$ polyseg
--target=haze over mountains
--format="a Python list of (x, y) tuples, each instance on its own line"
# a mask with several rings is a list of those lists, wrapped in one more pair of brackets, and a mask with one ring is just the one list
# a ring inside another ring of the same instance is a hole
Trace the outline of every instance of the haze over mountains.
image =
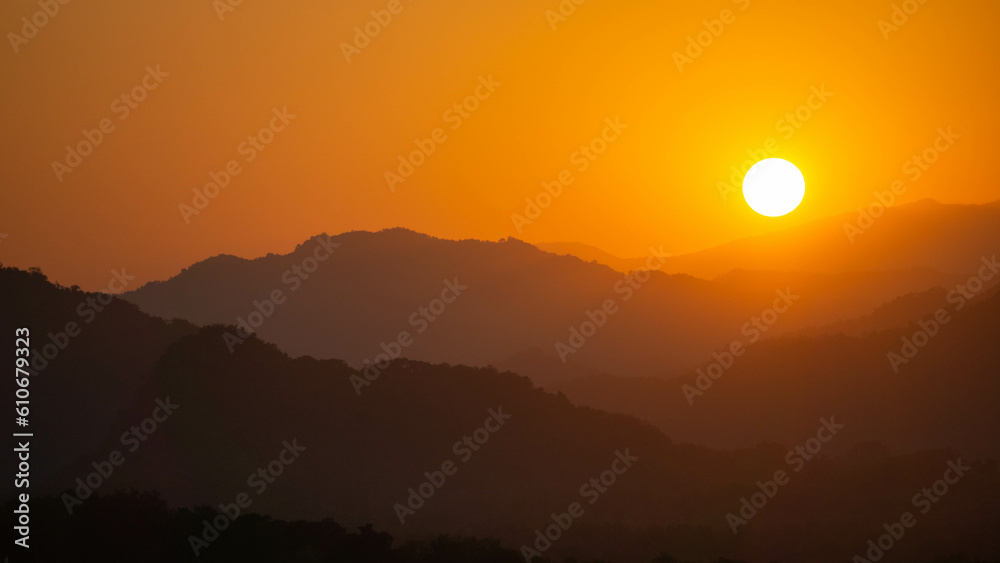
[[(797, 229), (789, 238), (820, 241), (808, 255), (777, 257), (781, 248), (761, 254), (765, 241), (753, 239), (686, 257), (667, 257), (659, 246), (646, 260), (651, 267), (676, 271), (680, 265), (712, 262), (712, 268), (692, 265), (692, 272), (727, 273), (710, 280), (655, 272), (626, 277), (606, 266), (548, 253), (513, 238), (496, 242), (441, 240), (401, 229), (315, 237), (287, 256), (271, 255), (251, 260), (221, 255), (195, 264), (169, 280), (148, 284), (124, 296), (151, 314), (165, 318), (182, 318), (199, 325), (247, 322), (247, 328), (293, 355), (343, 359), (356, 367), (375, 360), (405, 330), (413, 337), (402, 355), (414, 359), (475, 365), (502, 364), (508, 358), (534, 348), (551, 351), (595, 371), (626, 375), (676, 374), (708, 360), (714, 351), (736, 339), (755, 340), (868, 315), (883, 304), (898, 297), (956, 285), (979, 267), (983, 256), (989, 256), (1000, 215), (998, 206), (943, 206), (924, 202), (892, 209), (853, 246), (848, 242), (839, 219)], [(947, 252), (943, 242), (921, 253), (884, 233), (902, 225), (963, 249)], [(747, 324), (773, 306), (780, 294), (794, 296), (789, 308), (764, 326)], [(905, 269), (842, 270), (856, 255), (862, 265), (875, 260)], [(921, 225), (950, 226), (959, 233), (946, 236), (920, 230)], [(600, 326), (592, 336), (575, 335), (591, 319)], [(271, 305), (266, 302), (279, 289), (285, 301)], [(453, 303), (433, 303), (444, 294)], [(801, 272), (791, 269), (808, 258)], [(260, 326), (249, 326), (252, 313)], [(316, 261), (315, 251), (329, 257)], [(607, 304), (613, 313), (599, 312)]]
[[(857, 211), (827, 218), (766, 235), (739, 240), (701, 251), (668, 257), (663, 270), (670, 273), (682, 273), (705, 279), (711, 279), (736, 269), (791, 272), (838, 273), (872, 270), (877, 271), (922, 267), (950, 273), (968, 273), (981, 256), (994, 253), (1000, 236), (1000, 201), (982, 205), (945, 205), (929, 198), (914, 203), (892, 207), (882, 213), (877, 206), (865, 206)], [(561, 255), (574, 255), (586, 261), (595, 261), (625, 272), (643, 267), (644, 258), (621, 258), (585, 243), (536, 243), (541, 250)]]
[(921, 267), (954, 274), (968, 274), (975, 270), (982, 256), (997, 253), (1000, 245), (1000, 201), (982, 205), (944, 205), (928, 198), (914, 203), (891, 207), (878, 217), (878, 207), (865, 206), (866, 220), (859, 211), (827, 218), (775, 233), (736, 241), (699, 252), (673, 257), (667, 262), (665, 270), (672, 273), (685, 273), (709, 279), (738, 268), (755, 270), (836, 273), (864, 271), (884, 271)]
[(597, 262), (608, 266), (618, 271), (625, 273), (647, 267), (645, 258), (622, 258), (587, 244), (570, 242), (558, 242), (556, 243), (532, 243), (538, 248), (546, 252), (559, 255), (571, 255), (587, 262)]
[[(1000, 277), (990, 273), (992, 232), (984, 227), (985, 218), (1000, 219), (997, 206), (944, 206), (928, 201), (890, 209), (882, 219), (886, 229), (933, 225), (952, 234), (940, 238), (962, 246), (963, 252), (925, 252), (898, 263), (909, 247), (885, 235), (823, 247), (826, 273), (735, 270), (708, 280), (656, 271), (640, 278), (570, 256), (557, 256), (515, 239), (496, 242), (440, 240), (402, 229), (316, 237), (289, 255), (247, 260), (223, 255), (197, 264), (168, 281), (149, 284), (124, 296), (152, 314), (206, 325), (242, 322), (276, 288), (294, 289), (281, 304), (262, 307), (271, 313), (254, 332), (290, 354), (343, 359), (356, 368), (379, 360), (380, 353), (417, 360), (498, 367), (531, 377), (535, 383), (565, 393), (575, 403), (644, 418), (678, 440), (724, 448), (748, 447), (766, 440), (794, 440), (797, 417), (810, 417), (820, 406), (852, 414), (866, 429), (839, 443), (839, 448), (870, 441), (886, 443), (898, 451), (955, 445), (984, 456), (1000, 454), (995, 443), (979, 439), (983, 429), (996, 421), (981, 414), (997, 410), (965, 408), (996, 396), (995, 298), (985, 298)], [(957, 288), (970, 278), (948, 261), (965, 254), (978, 256), (964, 272), (985, 272), (974, 311), (951, 311), (948, 324), (912, 368), (893, 364), (887, 358), (941, 309), (952, 310)], [(838, 272), (854, 252), (910, 269)], [(844, 235), (839, 218), (795, 230), (810, 241)], [(292, 275), (293, 284), (278, 283), (322, 246), (331, 251), (304, 280)], [(724, 377), (696, 395), (690, 390), (714, 363), (724, 367)], [(428, 316), (418, 312), (455, 284), (460, 288), (452, 301)], [(665, 257), (657, 249), (648, 263), (653, 268), (692, 257)], [(730, 258), (728, 249), (708, 252), (721, 264)], [(743, 248), (760, 247), (761, 240), (734, 243)], [(727, 424), (733, 414), (752, 423)], [(945, 381), (956, 387), (949, 394), (938, 387)], [(396, 338), (402, 330), (410, 336), (405, 343)], [(933, 268), (953, 268), (955, 273), (941, 273)], [(602, 310), (610, 298), (615, 308)], [(727, 352), (736, 344), (741, 354)]]

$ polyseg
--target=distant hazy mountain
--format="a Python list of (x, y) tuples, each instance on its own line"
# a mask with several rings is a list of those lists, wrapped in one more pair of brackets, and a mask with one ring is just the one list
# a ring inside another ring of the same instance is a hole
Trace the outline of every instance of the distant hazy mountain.
[(557, 242), (553, 243), (537, 243), (533, 245), (544, 251), (559, 255), (571, 255), (588, 262), (596, 262), (609, 266), (618, 271), (623, 273), (637, 270), (646, 266), (646, 258), (622, 258), (611, 254), (593, 246), (577, 242)]
[(858, 337), (865, 336), (878, 331), (904, 327), (932, 314), (946, 303), (950, 290), (937, 287), (923, 292), (903, 295), (879, 307), (870, 314), (859, 318), (838, 321), (829, 325), (813, 327), (796, 331), (791, 335), (803, 337), (841, 334)]
[[(729, 453), (675, 443), (646, 422), (572, 405), (567, 399), (535, 389), (527, 378), (491, 370), (397, 360), (358, 395), (351, 380), (365, 375), (336, 360), (294, 359), (254, 337), (230, 353), (221, 336), (235, 327), (215, 326), (175, 336), (141, 327), (171, 327), (118, 305), (122, 312), (96, 318), (93, 335), (120, 338), (109, 351), (92, 341), (74, 341), (35, 381), (47, 421), (38, 420), (46, 447), (86, 434), (106, 436), (57, 472), (32, 479), (32, 494), (87, 496), (86, 480), (102, 494), (129, 488), (159, 491), (171, 506), (232, 504), (245, 492), (252, 503), (247, 511), (291, 519), (335, 519), (350, 527), (370, 522), (403, 538), (448, 533), (495, 537), (514, 550), (536, 541), (536, 534), (578, 502), (584, 512), (546, 555), (645, 563), (664, 551), (684, 560), (708, 561), (723, 556), (754, 561), (844, 561), (859, 553), (911, 504), (913, 495), (936, 481), (960, 456), (969, 471), (924, 521), (949, 524), (923, 526), (919, 542), (899, 542), (894, 556), (922, 560), (963, 550), (971, 556), (996, 555), (995, 531), (1000, 522), (995, 508), (1000, 482), (996, 462), (977, 461), (957, 451), (931, 451), (894, 458), (871, 444), (832, 458), (826, 456), (873, 424), (890, 422), (933, 440), (931, 429), (969, 421), (936, 418), (936, 403), (955, 404), (978, 393), (978, 402), (965, 403), (970, 412), (984, 413), (982, 439), (991, 440), (997, 393), (962, 373), (984, 358), (949, 357), (956, 372), (940, 378), (938, 392), (916, 421), (895, 416), (919, 409), (884, 404), (887, 396), (900, 405), (924, 397), (925, 378), (918, 369), (893, 379), (872, 372), (865, 386), (845, 387), (836, 379), (861, 380), (814, 355), (825, 341), (805, 342), (793, 356), (793, 370), (774, 374), (762, 363), (780, 342), (764, 346), (745, 374), (727, 374), (704, 400), (734, 403), (724, 384), (770, 388), (742, 400), (765, 400), (755, 417), (745, 407), (701, 423), (742, 432), (784, 421), (787, 441)], [(49, 286), (41, 277), (4, 269), (1, 301), (9, 327), (34, 319), (33, 334), (43, 335), (74, 315), (75, 301), (95, 296)], [(997, 322), (993, 308), (972, 309), (919, 358), (936, 367), (959, 338)], [(742, 510), (741, 500), (761, 491), (780, 469), (791, 478), (733, 534), (726, 515)], [(792, 449), (821, 434), (831, 440), (820, 457), (806, 461)], [(157, 398), (176, 406), (150, 430), (142, 421), (153, 416)], [(134, 452), (125, 447), (121, 433), (145, 428), (146, 438)], [(880, 403), (891, 416), (861, 420), (862, 406)], [(179, 535), (203, 535), (205, 524), (185, 517)], [(131, 357), (118, 346), (158, 349), (169, 341), (162, 353)], [(123, 380), (135, 386), (126, 398), (110, 391)], [(58, 420), (57, 413), (69, 407), (83, 416)], [(115, 450), (125, 462), (109, 469)], [(781, 395), (800, 399), (791, 405), (774, 398)], [(819, 432), (843, 424), (835, 437)], [(24, 305), (8, 316), (15, 299)], [(412, 514), (398, 509), (412, 502)], [(445, 466), (451, 475), (435, 475)]]
[(950, 273), (965, 274), (974, 272), (982, 256), (991, 256), (1000, 252), (1000, 202), (983, 205), (944, 205), (928, 199), (911, 204), (891, 207), (879, 217), (866, 219), (858, 212), (823, 219), (790, 229), (733, 242), (699, 252), (669, 258), (665, 271), (710, 279), (736, 269), (833, 273), (879, 270), (883, 271), (919, 267)]
[(553, 350), (545, 350), (535, 347), (520, 352), (496, 363), (495, 367), (500, 370), (513, 372), (528, 377), (536, 384), (543, 387), (557, 383), (579, 378), (605, 374), (600, 374), (593, 369), (570, 358), (564, 364)]
[[(343, 359), (355, 366), (375, 359), (385, 348), (414, 359), (484, 366), (536, 347), (601, 372), (634, 375), (660, 373), (695, 365), (735, 339), (754, 339), (868, 314), (883, 303), (901, 295), (953, 284), (959, 278), (924, 269), (827, 275), (739, 271), (714, 281), (660, 273), (628, 278), (606, 266), (551, 254), (515, 239), (494, 242), (441, 240), (399, 228), (376, 233), (360, 232), (311, 239), (286, 256), (270, 255), (252, 260), (222, 255), (197, 263), (167, 281), (150, 283), (124, 296), (145, 311), (164, 318), (182, 318), (199, 325), (261, 321), (254, 331), (290, 354)], [(789, 311), (776, 317), (771, 311), (766, 332), (748, 325), (779, 300), (779, 292), (791, 296)], [(275, 291), (281, 291), (280, 303), (268, 304)], [(329, 258), (316, 261), (314, 252)], [(607, 305), (612, 314), (599, 312)]]
[[(738, 358), (722, 358), (730, 367), (716, 380), (701, 376), (695, 369), (678, 378), (666, 379), (592, 376), (551, 384), (547, 388), (564, 393), (574, 403), (610, 411), (625, 413), (650, 421), (676, 440), (726, 448), (750, 446), (764, 440), (791, 441), (816, 410), (836, 412), (850, 427), (837, 447), (875, 440), (903, 450), (950, 446), (983, 455), (1000, 456), (1000, 442), (993, 431), (1000, 423), (1000, 293), (995, 290), (958, 312), (942, 295), (934, 311), (906, 327), (882, 330), (861, 338), (847, 336), (789, 337), (759, 344)], [(935, 310), (946, 309), (950, 321), (935, 330)], [(698, 367), (707, 373), (711, 360)], [(893, 365), (889, 352), (900, 355)], [(887, 306), (886, 314), (897, 306)]]

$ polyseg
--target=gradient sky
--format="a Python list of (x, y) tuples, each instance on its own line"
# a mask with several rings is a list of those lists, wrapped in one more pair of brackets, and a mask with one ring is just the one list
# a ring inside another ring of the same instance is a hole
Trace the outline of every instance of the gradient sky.
[[(14, 53), (10, 38), (39, 7), (35, 1), (13, 0), (0, 6), (0, 24), (9, 41), (0, 51), (3, 136), (0, 262), (20, 267), (39, 266), (56, 282), (101, 290), (114, 270), (124, 268), (141, 282), (169, 277), (195, 261), (223, 252), (249, 257), (284, 252), (316, 233), (403, 226), (440, 237), (585, 242), (622, 256), (640, 256), (653, 244), (678, 254), (856, 209), (900, 177), (905, 160), (932, 145), (941, 126), (962, 136), (901, 198), (904, 203), (930, 197), (946, 203), (981, 203), (1000, 199), (995, 173), (1000, 67), (1000, 2), (929, 0), (886, 40), (878, 22), (892, 18), (892, 1), (725, 0), (686, 2), (588, 0), (552, 28), (546, 11), (558, 9), (559, 1), (402, 0), (391, 22), (348, 62), (342, 48), (389, 0), (268, 2), (247, 0), (219, 18), (214, 2), (68, 3)], [(794, 161), (807, 177), (807, 196), (800, 209), (779, 220), (756, 216), (737, 193), (724, 202), (716, 185), (770, 137), (778, 144), (774, 155)], [(510, 217), (567, 168), (575, 179), (542, 215), (519, 233)], [(405, 182), (390, 191), (384, 173), (439, 127), (448, 137)], [(185, 223), (178, 208), (233, 159), (242, 171), (205, 209)], [(52, 165), (107, 117), (115, 128), (78, 167), (58, 181)], [(629, 127), (582, 173), (571, 160), (574, 151), (601, 133), (606, 118), (617, 118)], [(296, 116), (251, 163), (239, 145), (271, 121), (272, 109), (285, 107)], [(674, 55), (727, 8), (736, 17), (680, 72)], [(149, 65), (170, 74), (126, 117), (114, 101), (141, 83)], [(445, 111), (475, 92), (481, 76), (501, 83), (459, 126)], [(823, 86), (834, 94), (791, 134), (779, 122)]]

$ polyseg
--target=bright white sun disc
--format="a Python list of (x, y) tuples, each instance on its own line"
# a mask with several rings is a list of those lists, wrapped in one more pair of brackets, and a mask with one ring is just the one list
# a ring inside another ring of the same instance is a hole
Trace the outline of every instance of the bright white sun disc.
[(784, 216), (797, 208), (804, 198), (805, 190), (804, 177), (795, 165), (786, 160), (778, 158), (768, 158), (755, 163), (747, 173), (743, 181), (743, 191), (745, 199), (750, 207), (759, 214), (770, 217)]

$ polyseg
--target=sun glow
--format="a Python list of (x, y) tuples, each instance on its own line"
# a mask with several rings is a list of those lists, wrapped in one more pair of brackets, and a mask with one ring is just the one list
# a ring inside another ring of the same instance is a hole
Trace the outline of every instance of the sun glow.
[(751, 208), (759, 214), (770, 217), (776, 217), (786, 215), (798, 207), (805, 195), (805, 182), (802, 174), (795, 165), (786, 160), (778, 158), (768, 158), (755, 163), (747, 173), (743, 182), (743, 190), (745, 199)]

